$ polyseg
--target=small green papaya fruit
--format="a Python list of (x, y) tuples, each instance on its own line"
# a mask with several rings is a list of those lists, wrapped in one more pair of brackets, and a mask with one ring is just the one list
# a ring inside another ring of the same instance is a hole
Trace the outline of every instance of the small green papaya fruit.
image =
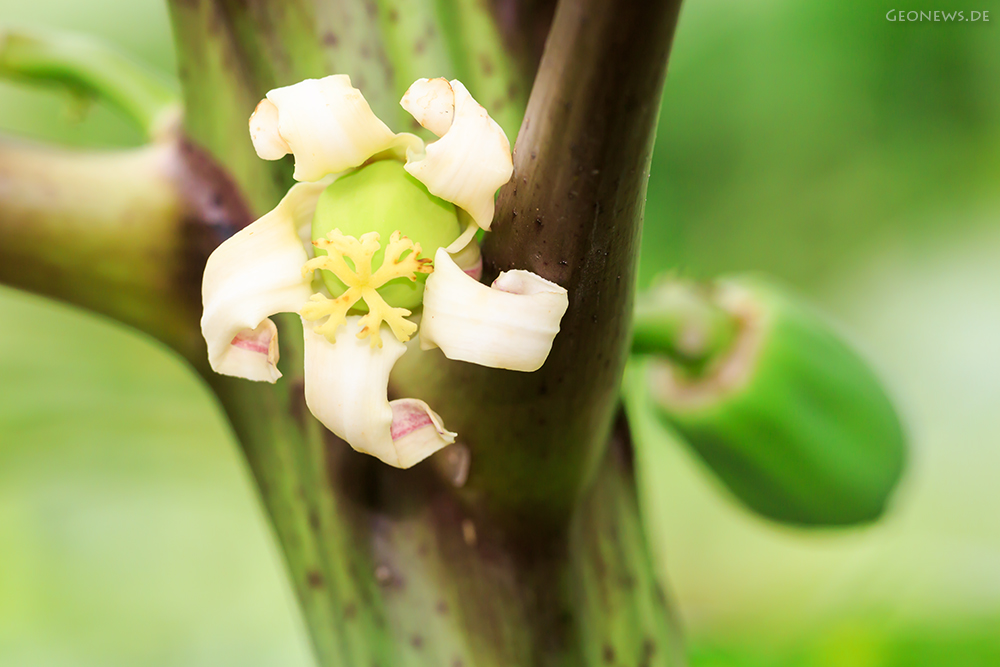
[[(461, 228), (454, 205), (430, 194), (422, 183), (405, 171), (401, 162), (391, 159), (377, 161), (338, 178), (318, 198), (312, 226), (313, 241), (325, 237), (333, 228), (358, 239), (367, 232), (379, 232), (382, 247), (372, 256), (372, 269), (377, 270), (384, 260), (385, 246), (395, 230), (421, 245), (421, 257), (433, 258), (437, 249), (448, 245), (460, 235)], [(390, 281), (377, 290), (390, 306), (414, 310), (420, 306), (427, 274), (417, 273), (414, 280), (400, 278)], [(332, 297), (340, 296), (348, 287), (331, 272), (324, 270), (320, 273)], [(367, 304), (360, 300), (353, 309), (358, 312), (367, 312)], [(316, 255), (327, 254), (323, 249), (317, 249)]]
[(779, 521), (797, 524), (843, 525), (872, 521), (881, 515), (904, 467), (905, 438), (897, 413), (872, 370), (814, 310), (769, 282), (751, 276), (720, 281), (713, 293), (716, 303), (734, 318), (738, 332), (726, 350), (694, 374), (689, 366), (661, 357), (652, 358), (646, 380), (652, 401), (662, 419), (680, 434), (735, 495), (756, 512)]

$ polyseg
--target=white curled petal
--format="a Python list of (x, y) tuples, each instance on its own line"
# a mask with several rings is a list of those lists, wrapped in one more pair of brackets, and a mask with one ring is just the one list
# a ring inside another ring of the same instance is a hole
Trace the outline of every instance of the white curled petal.
[(561, 320), (568, 307), (568, 297), (565, 289), (528, 271), (518, 270), (502, 273), (491, 287), (481, 284), (463, 272), (444, 249), (439, 249), (435, 255), (434, 271), (428, 277), (424, 293), (420, 338), (422, 349), (440, 348), (449, 359), (465, 361), (491, 367), (530, 372), (540, 368), (549, 354)]
[(460, 269), (474, 280), (478, 282), (482, 276), (483, 266), (481, 251), (477, 242), (473, 240), (463, 249), (454, 255), (453, 260)]
[(447, 252), (453, 256), (465, 249), (474, 240), (479, 228), (467, 213), (460, 209), (457, 211), (460, 224), (464, 227), (462, 233), (446, 247)]
[(319, 196), (331, 179), (319, 182), (295, 185), (274, 209), (221, 244), (208, 259), (203, 277), (202, 296), (204, 309), (201, 324), (202, 333), (207, 343), (210, 366), (217, 372), (253, 380), (275, 382), (281, 375), (275, 366), (278, 358), (276, 328), (268, 317), (276, 313), (297, 311), (310, 296), (310, 277), (302, 275), (302, 267), (308, 258), (305, 248), (297, 233), (302, 221), (311, 219)]
[(391, 431), (394, 446), (402, 468), (408, 468), (455, 441), (457, 434), (449, 431), (445, 428), (442, 419), (425, 402), (417, 399), (398, 399), (390, 402), (393, 415)]
[(256, 329), (245, 329), (240, 331), (231, 339), (230, 343), (212, 364), (215, 372), (256, 381), (274, 382), (282, 375), (277, 369), (279, 354), (276, 326), (272, 320), (265, 318)]
[(443, 137), (426, 146), (424, 153), (414, 150), (409, 152), (405, 169), (424, 184), (432, 194), (451, 202), (468, 212), (482, 229), (489, 230), (494, 214), (494, 197), (498, 188), (510, 180), (513, 170), (509, 141), (501, 128), (473, 98), (459, 81), (453, 80), (450, 85), (454, 93), (455, 104), (453, 122)]
[(270, 100), (264, 99), (257, 106), (249, 121), (249, 126), (252, 142), (259, 157), (266, 160), (278, 160), (291, 152), (291, 148), (278, 132), (278, 109)]
[(443, 136), (451, 127), (454, 115), (455, 105), (455, 94), (449, 82), (443, 78), (428, 79), (422, 78), (412, 84), (401, 99), (400, 104), (419, 124), (439, 137)]
[(351, 316), (338, 334), (336, 343), (332, 344), (322, 335), (314, 333), (311, 323), (304, 322), (305, 355), (305, 398), (310, 411), (330, 430), (356, 450), (373, 456), (394, 467), (409, 468), (454, 440), (455, 434), (446, 431), (439, 417), (421, 401), (406, 399), (390, 403), (387, 398), (387, 384), (392, 367), (405, 351), (405, 346), (392, 335), (384, 335), (382, 348), (372, 348), (368, 339), (358, 339), (360, 316)]
[[(290, 86), (274, 89), (267, 93), (267, 100), (275, 107), (277, 118), (277, 134), (295, 156), (294, 179), (301, 181), (315, 181), (329, 174), (337, 173), (359, 166), (372, 156), (393, 146), (398, 141), (397, 136), (375, 115), (359, 90), (353, 87), (347, 75), (334, 75), (319, 79), (308, 79)], [(270, 128), (271, 110), (265, 105), (263, 110), (259, 105), (258, 112), (265, 113), (260, 125), (267, 129), (254, 138), (254, 119), (258, 114), (251, 118), (251, 132), (259, 157), (271, 160), (276, 152), (271, 150), (277, 143)]]
[(310, 410), (328, 429), (347, 442), (356, 450), (370, 454), (393, 466), (400, 467), (400, 460), (392, 443), (391, 428), (393, 415), (387, 396), (388, 379), (393, 366), (405, 351), (406, 347), (393, 336), (384, 336), (382, 348), (372, 348), (368, 339), (358, 339), (360, 316), (347, 317), (345, 327), (338, 331), (336, 344), (332, 344), (322, 335), (314, 332), (312, 323), (303, 321), (305, 346), (305, 399)]
[(481, 278), (483, 265), (480, 246), (474, 237), (479, 228), (472, 220), (468, 218), (465, 230), (458, 238), (445, 248), (455, 263), (468, 275), (477, 281)]

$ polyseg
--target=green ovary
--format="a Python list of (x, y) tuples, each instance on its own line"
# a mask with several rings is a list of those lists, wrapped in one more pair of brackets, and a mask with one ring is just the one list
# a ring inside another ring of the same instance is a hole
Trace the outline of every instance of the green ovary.
[[(373, 256), (371, 264), (374, 272), (382, 264), (385, 247), (393, 231), (398, 231), (421, 246), (421, 257), (433, 258), (437, 249), (448, 245), (458, 237), (461, 231), (454, 205), (430, 194), (424, 185), (405, 171), (401, 162), (389, 159), (373, 163), (338, 179), (323, 192), (318, 201), (312, 224), (312, 240), (322, 239), (334, 229), (339, 229), (343, 234), (359, 238), (366, 233), (374, 231), (379, 233), (382, 246)], [(390, 306), (413, 310), (421, 304), (426, 274), (417, 274), (415, 282), (401, 277), (390, 281), (376, 290)], [(345, 292), (348, 287), (330, 271), (322, 270), (321, 275), (326, 286), (334, 298)], [(367, 312), (368, 306), (360, 300), (351, 311)], [(316, 256), (325, 255), (326, 251), (316, 248)]]

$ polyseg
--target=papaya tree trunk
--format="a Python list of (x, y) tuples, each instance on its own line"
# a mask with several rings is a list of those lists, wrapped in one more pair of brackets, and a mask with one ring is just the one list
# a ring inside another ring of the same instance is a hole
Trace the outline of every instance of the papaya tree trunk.
[[(628, 348), (644, 197), (667, 57), (679, 11), (679, 0), (562, 0), (552, 12), (551, 3), (508, 0), (366, 0), (171, 0), (185, 106), (184, 129), (162, 133), (150, 149), (108, 157), (120, 176), (92, 177), (87, 157), (60, 155), (53, 158), (93, 188), (119, 189), (122, 203), (93, 197), (93, 209), (68, 205), (64, 216), (42, 211), (43, 199), (6, 198), (4, 225), (18, 229), (0, 252), (2, 280), (107, 313), (155, 335), (189, 359), (214, 390), (229, 417), (278, 539), (321, 667), (677, 665), (683, 661), (672, 613), (654, 574), (637, 502), (628, 427), (619, 411), (619, 387)], [(494, 227), (483, 250), (487, 276), (509, 268), (528, 269), (569, 289), (570, 306), (546, 365), (535, 373), (521, 374), (448, 361), (437, 352), (407, 355), (397, 366), (389, 391), (429, 400), (461, 440), (413, 470), (398, 471), (353, 451), (314, 420), (304, 404), (301, 325), (296, 317), (279, 317), (283, 379), (273, 386), (211, 374), (198, 332), (198, 283), (206, 256), (217, 244), (275, 204), (291, 182), (289, 161), (261, 162), (247, 137), (247, 117), (270, 88), (333, 73), (349, 73), (380, 116), (398, 129), (409, 129), (396, 102), (414, 77), (460, 77), (512, 136), (516, 133), (513, 180), (501, 190)], [(109, 226), (104, 250), (93, 250), (107, 271), (87, 294), (70, 294), (47, 278), (53, 270), (90, 271), (88, 256), (61, 253), (67, 216), (89, 228), (97, 218), (135, 233), (148, 252), (130, 254), (127, 239)], [(128, 205), (139, 200), (153, 201), (161, 226), (136, 227)], [(23, 178), (19, 147), (0, 147), (0, 177)], [(134, 271), (150, 277), (148, 289), (133, 299)], [(44, 246), (55, 264), (27, 272)], [(160, 308), (136, 309), (146, 296)]]

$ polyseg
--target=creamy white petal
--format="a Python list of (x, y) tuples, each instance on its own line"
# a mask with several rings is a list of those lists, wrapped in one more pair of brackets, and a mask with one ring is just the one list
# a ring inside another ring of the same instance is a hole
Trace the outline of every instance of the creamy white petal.
[(479, 228), (467, 215), (460, 211), (460, 216), (467, 219), (465, 230), (458, 238), (445, 248), (455, 263), (467, 274), (477, 281), (481, 278), (483, 265), (480, 246), (474, 237)]
[[(289, 86), (275, 89), (267, 93), (268, 104), (260, 104), (250, 122), (251, 134), (257, 154), (264, 159), (276, 159), (289, 152), (295, 155), (294, 179), (301, 181), (312, 181), (359, 166), (372, 156), (400, 144), (410, 145), (412, 135), (396, 135), (375, 115), (359, 90), (353, 87), (347, 75), (334, 75), (319, 79), (308, 79)], [(414, 150), (419, 150), (419, 144), (414, 144)], [(284, 144), (286, 152), (280, 153)]]
[(440, 416), (436, 413), (423, 401), (416, 399), (399, 399), (389, 402), (393, 415), (391, 431), (392, 440), (402, 468), (409, 468), (448, 445), (454, 443), (457, 434), (446, 429)]
[(423, 350), (439, 347), (449, 359), (466, 361), (489, 367), (531, 372), (541, 367), (548, 355), (562, 318), (568, 307), (568, 297), (565, 289), (528, 271), (518, 270), (502, 273), (490, 288), (464, 273), (443, 248), (436, 253), (433, 273), (428, 276), (423, 298), (423, 313), (420, 326), (420, 343)]
[(424, 78), (414, 82), (406, 92), (400, 102), (401, 106), (416, 119), (419, 124), (439, 137), (443, 136), (449, 129), (453, 122), (455, 107), (455, 94), (449, 82), (443, 78), (428, 79)]
[(291, 152), (291, 148), (278, 132), (278, 109), (269, 99), (263, 99), (257, 106), (249, 121), (249, 126), (252, 142), (259, 157), (266, 160), (278, 160)]
[[(510, 180), (513, 170), (509, 141), (500, 127), (458, 80), (452, 80), (450, 84), (454, 97), (454, 114), (450, 126), (440, 139), (426, 146), (423, 152), (415, 148), (407, 153), (406, 170), (425, 185), (431, 193), (453, 203), (468, 212), (481, 228), (489, 230), (494, 214), (494, 197), (498, 188)], [(447, 95), (440, 91), (440, 84), (435, 84), (436, 95), (416, 95), (405, 108), (420, 122), (440, 114), (440, 108)], [(432, 122), (428, 129), (439, 130), (444, 122)], [(418, 92), (428, 85), (417, 81)], [(422, 108), (417, 105), (421, 100), (425, 101)]]
[(232, 338), (228, 346), (221, 348), (225, 351), (211, 362), (214, 370), (219, 373), (257, 381), (275, 382), (281, 375), (277, 368), (279, 353), (276, 326), (272, 320), (264, 319), (256, 329), (243, 329)]
[(474, 239), (464, 248), (452, 256), (453, 260), (460, 269), (467, 275), (477, 282), (482, 278), (483, 265), (480, 247)]
[(310, 411), (329, 429), (356, 450), (373, 456), (394, 467), (409, 468), (453, 441), (456, 435), (445, 430), (440, 418), (421, 401), (406, 398), (390, 403), (387, 398), (387, 386), (392, 367), (407, 348), (391, 334), (384, 335), (382, 348), (372, 348), (368, 339), (358, 339), (360, 316), (351, 316), (338, 334), (336, 343), (332, 344), (322, 335), (314, 333), (311, 322), (304, 322), (305, 351), (305, 398)]
[(310, 277), (302, 275), (302, 266), (309, 259), (297, 230), (305, 220), (311, 220), (318, 197), (332, 179), (295, 185), (274, 209), (221, 244), (208, 259), (203, 277), (202, 294), (204, 310), (201, 322), (202, 333), (207, 343), (210, 365), (217, 372), (253, 380), (275, 382), (281, 375), (276, 366), (278, 356), (276, 327), (267, 317), (276, 313), (297, 311), (310, 297)]
[(462, 233), (445, 248), (453, 257), (467, 247), (473, 241), (480, 228), (478, 226), (468, 213), (460, 209), (457, 210), (460, 225), (463, 227)]

